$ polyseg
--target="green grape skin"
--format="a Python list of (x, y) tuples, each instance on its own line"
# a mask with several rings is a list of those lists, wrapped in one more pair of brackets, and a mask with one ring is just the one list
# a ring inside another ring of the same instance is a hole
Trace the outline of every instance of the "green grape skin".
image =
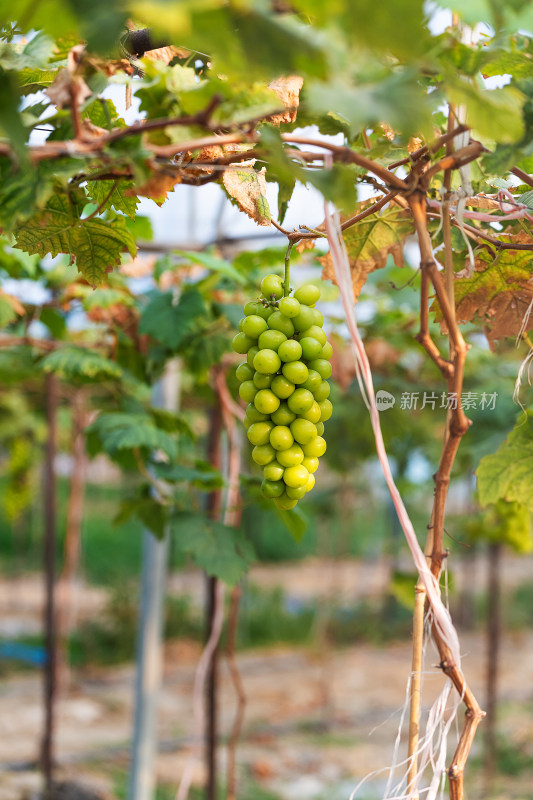
[(287, 340), (286, 335), (280, 331), (274, 330), (268, 330), (259, 335), (258, 344), (261, 349), (270, 349), (277, 352), (281, 344)]
[(317, 286), (313, 284), (304, 284), (294, 292), (294, 297), (301, 303), (310, 306), (314, 305), (319, 300), (321, 292)]
[(270, 434), (274, 427), (273, 422), (256, 422), (251, 425), (247, 433), (247, 437), (252, 445), (264, 445), (269, 443)]
[(315, 400), (313, 404), (309, 410), (301, 415), (303, 419), (307, 420), (315, 424), (321, 421), (321, 409), (319, 405)]
[(273, 310), (271, 306), (264, 306), (261, 302), (256, 300), (257, 301), (251, 301), (244, 306), (243, 313), (247, 316), (256, 315), (261, 317), (266, 320), (269, 317)]
[(261, 333), (267, 330), (267, 321), (262, 317), (258, 315), (251, 315), (244, 318), (243, 331), (250, 339), (258, 339)]
[(302, 414), (309, 410), (312, 406), (314, 401), (313, 394), (308, 390), (299, 388), (288, 398), (287, 403), (289, 409), (296, 414)]
[(241, 318), (239, 321), (238, 326), (238, 331), (240, 332), (244, 332), (244, 324), (245, 318)]
[(299, 342), (301, 346), (302, 356), (307, 360), (312, 360), (317, 358), (321, 355), (323, 348), (320, 342), (315, 337), (302, 337)]
[(264, 296), (269, 299), (272, 297), (278, 299), (283, 296), (283, 286), (282, 279), (278, 276), (274, 274), (269, 274), (263, 278), (260, 285), (261, 291)]
[(245, 414), (243, 422), (244, 426), (246, 429), (247, 430), (250, 428), (253, 423), (252, 422), (246, 414)]
[(316, 457), (311, 457), (305, 456), (301, 464), (307, 469), (309, 473), (314, 473), (318, 469), (319, 463), (319, 459)]
[(306, 492), (305, 486), (296, 488), (294, 487), (287, 486), (286, 491), (287, 496), (293, 499), (297, 500), (301, 499), (305, 496)]
[(279, 509), (284, 510), (291, 510), (297, 505), (298, 499), (289, 498), (285, 491), (280, 497), (274, 498), (274, 502)]
[(279, 408), (280, 402), (279, 398), (269, 389), (264, 389), (258, 391), (254, 399), (254, 404), (257, 410), (265, 414), (271, 414)]
[(317, 432), (319, 437), (323, 436), (324, 432), (324, 424), (321, 420), (320, 422), (316, 423)]
[(266, 465), (275, 459), (276, 455), (276, 451), (272, 448), (270, 444), (264, 444), (255, 446), (252, 451), (252, 458), (256, 464), (262, 466)]
[(302, 347), (300, 343), (293, 339), (288, 339), (279, 346), (278, 354), (282, 362), (291, 362), (299, 360), (302, 355)]
[(283, 297), (279, 303), (279, 309), (286, 317), (291, 318), (297, 316), (300, 310), (300, 304), (298, 300), (294, 297)]
[(261, 485), (261, 490), (264, 497), (271, 499), (281, 496), (284, 492), (284, 486), (282, 481), (272, 481), (264, 479)]
[(268, 415), (259, 411), (251, 401), (246, 408), (246, 415), (251, 422), (256, 422), (268, 420)]
[(276, 481), (281, 481), (284, 473), (285, 469), (277, 460), (275, 460), (264, 466), (263, 473), (265, 479), (273, 482)]
[(321, 409), (321, 414), (320, 421), (324, 422), (330, 419), (332, 415), (333, 407), (331, 402), (328, 398), (319, 403), (320, 411)]
[(287, 468), (301, 464), (305, 455), (301, 446), (297, 444), (294, 444), (286, 450), (280, 451), (277, 452), (277, 460), (282, 466)]
[(272, 374), (264, 374), (256, 371), (253, 377), (253, 384), (259, 389), (270, 388), (273, 378)]
[(303, 383), (308, 379), (309, 371), (307, 365), (300, 361), (292, 361), (283, 364), (282, 369), (283, 375), (290, 381), (295, 384), (299, 384)]
[(311, 325), (309, 328), (301, 332), (300, 339), (307, 337), (315, 338), (324, 346), (327, 341), (327, 336), (324, 330), (320, 327), (316, 325)]
[(294, 439), (291, 430), (285, 426), (276, 426), (271, 429), (269, 439), (271, 446), (278, 451), (284, 451), (288, 449), (293, 445)]
[(251, 347), (255, 344), (255, 340), (252, 339), (247, 336), (243, 332), (239, 332), (233, 337), (232, 342), (232, 347), (235, 352), (243, 355), (248, 352)]
[(304, 468), (301, 463), (297, 465), (288, 467), (285, 471), (283, 478), (284, 483), (288, 486), (294, 488), (304, 487), (308, 481), (309, 477), (309, 473), (305, 467)]
[(255, 344), (249, 348), (247, 356), (247, 362), (249, 366), (253, 368), (253, 360), (255, 356), (259, 351), (259, 346), (258, 348)]
[(313, 316), (313, 320), (312, 324), (317, 326), (321, 328), (323, 325), (323, 316), (319, 309), (313, 308), (312, 311)]
[(331, 388), (330, 384), (324, 380), (313, 392), (315, 400), (319, 403), (328, 398), (330, 394)]
[(277, 425), (283, 425), (288, 426), (296, 418), (296, 414), (290, 410), (289, 405), (285, 402), (281, 402), (279, 407), (271, 416), (271, 420)]
[(295, 390), (295, 384), (289, 381), (282, 375), (277, 375), (273, 378), (270, 389), (281, 399), (287, 399)]
[(269, 329), (281, 331), (288, 338), (294, 334), (295, 328), (292, 320), (285, 316), (280, 311), (276, 311), (268, 318), (268, 325)]
[(302, 418), (298, 418), (292, 422), (290, 426), (290, 430), (295, 441), (300, 444), (307, 444), (317, 438), (317, 433), (316, 426), (311, 422)]
[(331, 376), (332, 372), (332, 367), (329, 361), (322, 359), (316, 359), (309, 362), (309, 368), (317, 371), (321, 376), (325, 380)]
[(326, 449), (326, 442), (321, 436), (317, 436), (314, 440), (302, 446), (303, 453), (307, 457), (315, 457), (319, 458), (325, 453)]
[(315, 310), (305, 305), (301, 305), (299, 314), (291, 320), (296, 331), (303, 331), (315, 324)]
[(241, 382), (248, 380), (252, 380), (254, 376), (254, 372), (253, 368), (248, 365), (247, 362), (243, 362), (237, 366), (235, 375), (237, 379)]
[(247, 380), (240, 384), (239, 389), (239, 395), (242, 400), (247, 403), (253, 402), (258, 390), (253, 381)]
[(308, 378), (301, 386), (301, 387), (309, 390), (314, 394), (322, 382), (322, 378), (316, 370), (309, 369), (309, 373)]
[(275, 374), (279, 369), (281, 365), (281, 360), (277, 353), (273, 350), (267, 349), (261, 349), (255, 356), (253, 360), (253, 366), (257, 372), (264, 374)]
[(320, 358), (323, 359), (329, 360), (332, 358), (333, 354), (333, 348), (330, 342), (328, 341), (327, 341), (322, 350), (320, 354)]
[(306, 493), (311, 491), (314, 488), (315, 484), (315, 476), (312, 474), (310, 474), (307, 482), (305, 486), (305, 489)]

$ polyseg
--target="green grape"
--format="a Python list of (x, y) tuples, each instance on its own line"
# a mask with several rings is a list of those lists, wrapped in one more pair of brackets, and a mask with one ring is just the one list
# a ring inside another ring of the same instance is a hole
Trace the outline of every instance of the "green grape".
[(321, 421), (316, 423), (317, 432), (318, 436), (323, 436), (324, 432), (324, 423)]
[(267, 330), (267, 321), (262, 316), (256, 315), (251, 315), (244, 318), (243, 331), (250, 339), (258, 339), (261, 333)]
[(302, 384), (302, 388), (307, 389), (313, 393), (318, 389), (322, 382), (322, 378), (316, 370), (309, 369), (308, 379)]
[(278, 299), (283, 296), (283, 286), (282, 279), (278, 276), (274, 274), (269, 274), (263, 278), (260, 285), (262, 294), (269, 299), (272, 297)]
[(311, 491), (314, 488), (315, 484), (315, 476), (312, 474), (310, 474), (307, 482), (305, 486), (305, 489), (306, 493)]
[(258, 344), (261, 349), (269, 349), (277, 351), (281, 344), (287, 340), (286, 335), (280, 331), (276, 330), (268, 330), (259, 335)]
[(330, 394), (331, 389), (330, 384), (326, 381), (322, 381), (320, 385), (314, 390), (313, 389), (313, 393), (315, 400), (319, 403), (328, 398)]
[(301, 303), (310, 306), (314, 305), (320, 299), (320, 289), (313, 284), (306, 284), (298, 288), (294, 293), (294, 297)]
[(266, 320), (269, 317), (273, 310), (271, 306), (265, 306), (259, 301), (251, 301), (245, 305), (243, 311), (246, 316), (257, 315), (261, 317)]
[(277, 372), (281, 365), (281, 360), (277, 353), (273, 350), (267, 349), (261, 349), (255, 356), (253, 360), (253, 366), (257, 372), (264, 374), (273, 374)]
[(271, 446), (278, 451), (284, 451), (288, 449), (293, 445), (294, 439), (291, 430), (285, 426), (276, 426), (271, 429), (269, 438)]
[(246, 408), (246, 416), (249, 418), (251, 422), (255, 422), (264, 421), (268, 419), (268, 415), (259, 411), (251, 401)]
[(284, 473), (285, 469), (277, 460), (275, 460), (266, 465), (263, 470), (264, 478), (270, 481), (281, 481)]
[(244, 332), (239, 332), (233, 337), (232, 342), (232, 347), (234, 351), (240, 354), (244, 354), (248, 352), (251, 347), (255, 344), (255, 341), (247, 336)]
[(301, 350), (303, 358), (310, 360), (318, 358), (322, 354), (323, 347), (319, 341), (313, 337), (307, 336), (300, 339)]
[(292, 319), (292, 323), (296, 331), (302, 331), (306, 330), (316, 323), (315, 310), (305, 305), (301, 305), (298, 315)]
[(247, 362), (249, 366), (253, 368), (253, 360), (255, 356), (259, 351), (259, 347), (258, 347), (254, 344), (248, 351), (247, 358)]
[(243, 421), (245, 427), (247, 431), (253, 423), (252, 422), (248, 417), (246, 414)]
[(309, 410), (315, 401), (313, 395), (308, 389), (299, 388), (287, 399), (287, 404), (289, 409), (296, 414), (302, 414)]
[(254, 445), (263, 445), (269, 443), (270, 432), (273, 430), (274, 426), (272, 422), (256, 422), (251, 425), (247, 433), (248, 440)]
[(326, 442), (321, 436), (317, 436), (314, 440), (302, 446), (303, 453), (307, 457), (321, 457), (325, 453), (326, 449)]
[(324, 422), (328, 420), (332, 415), (333, 407), (331, 402), (328, 398), (319, 403), (320, 411), (321, 409), (321, 414), (320, 421)]
[(271, 416), (271, 420), (277, 425), (288, 425), (296, 418), (296, 414), (290, 410), (288, 404), (285, 402), (281, 402), (279, 407)]
[(311, 309), (313, 317), (312, 316), (313, 320), (312, 324), (322, 328), (323, 324), (323, 316), (321, 312), (317, 309), (313, 308), (314, 309)]
[(262, 389), (257, 392), (253, 401), (257, 410), (265, 414), (271, 414), (277, 410), (280, 404), (279, 398), (269, 389)]
[(284, 492), (284, 486), (283, 481), (272, 481), (264, 479), (261, 485), (261, 490), (264, 497), (271, 499), (281, 496)]
[(304, 487), (309, 479), (309, 473), (301, 463), (297, 465), (288, 467), (285, 471), (283, 478), (284, 483), (288, 486), (294, 488)]
[(240, 332), (244, 332), (244, 324), (245, 318), (241, 318), (241, 319), (238, 324), (238, 331)]
[(276, 451), (272, 448), (270, 444), (264, 444), (255, 446), (252, 451), (252, 460), (259, 465), (264, 466), (273, 461), (276, 455)]
[(314, 400), (313, 404), (309, 410), (301, 415), (304, 419), (309, 421), (315, 424), (321, 421), (321, 409), (319, 404)]
[(259, 389), (270, 388), (273, 378), (272, 374), (264, 374), (256, 371), (253, 377), (253, 384)]
[(279, 509), (283, 510), (289, 510), (293, 508), (297, 505), (298, 499), (289, 498), (285, 491), (280, 497), (274, 498), (274, 502)]
[(311, 457), (305, 456), (301, 464), (307, 469), (309, 473), (314, 473), (318, 469), (319, 463), (319, 459), (316, 457)]
[(287, 338), (292, 336), (295, 332), (295, 328), (292, 320), (284, 315), (279, 311), (274, 311), (268, 319), (268, 327), (272, 330), (277, 330), (285, 334)]
[(323, 346), (326, 344), (327, 338), (325, 331), (320, 327), (313, 324), (307, 329), (301, 332), (300, 339), (302, 338), (309, 337), (317, 339)]
[(293, 499), (297, 500), (301, 499), (305, 496), (306, 492), (305, 486), (296, 488), (294, 487), (287, 486), (286, 491), (287, 496)]
[(297, 341), (292, 339), (288, 339), (279, 346), (278, 353), (280, 359), (284, 362), (291, 362), (299, 360), (302, 355), (302, 345)]
[(252, 380), (254, 376), (254, 370), (246, 362), (242, 362), (237, 368), (235, 373), (238, 380), (241, 382), (248, 380)]
[(283, 375), (290, 381), (295, 384), (300, 384), (305, 382), (308, 378), (309, 372), (308, 368), (304, 362), (298, 360), (289, 362), (283, 364), (282, 369)]
[(287, 449), (282, 451), (278, 451), (277, 456), (278, 462), (284, 467), (289, 467), (301, 464), (304, 458), (304, 452), (301, 446), (297, 444), (294, 444)]
[(317, 371), (321, 376), (324, 380), (330, 377), (332, 373), (332, 367), (329, 361), (322, 359), (316, 359), (309, 362), (309, 368)]
[(332, 358), (333, 354), (333, 348), (330, 342), (327, 341), (322, 350), (320, 354), (320, 358), (323, 359), (329, 360)]
[(282, 298), (279, 303), (279, 310), (287, 317), (292, 318), (298, 315), (300, 308), (300, 303), (296, 298), (287, 296)]
[(258, 390), (253, 381), (247, 380), (242, 383), (239, 387), (239, 395), (242, 400), (247, 403), (253, 402)]
[(295, 441), (301, 444), (307, 444), (316, 439), (318, 434), (317, 433), (316, 426), (308, 420), (301, 418), (297, 418), (290, 424), (290, 430)]
[(271, 384), (271, 388), (274, 393), (281, 399), (285, 399), (289, 397), (295, 390), (295, 385), (282, 375), (276, 375), (273, 379)]

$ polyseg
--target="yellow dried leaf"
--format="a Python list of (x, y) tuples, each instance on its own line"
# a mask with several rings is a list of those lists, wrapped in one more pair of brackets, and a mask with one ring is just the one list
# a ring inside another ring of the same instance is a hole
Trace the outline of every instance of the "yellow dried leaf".
[(292, 123), (296, 121), (297, 111), (299, 104), (299, 94), (303, 84), (303, 78), (296, 75), (278, 77), (268, 85), (272, 89), (282, 102), (286, 110), (278, 114), (277, 113), (268, 118), (271, 123), (278, 125), (282, 123)]
[(256, 221), (258, 225), (266, 226), (270, 225), (271, 216), (266, 194), (265, 168), (257, 172), (250, 166), (240, 165), (239, 168), (225, 170), (222, 179), (225, 189), (247, 215)]

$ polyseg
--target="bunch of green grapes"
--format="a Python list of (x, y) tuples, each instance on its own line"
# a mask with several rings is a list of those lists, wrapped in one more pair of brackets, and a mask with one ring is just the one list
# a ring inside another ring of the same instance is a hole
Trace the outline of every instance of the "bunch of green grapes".
[(253, 446), (252, 459), (264, 468), (262, 491), (265, 497), (273, 499), (280, 509), (291, 509), (314, 486), (319, 457), (325, 452), (324, 423), (332, 415), (332, 405), (329, 399), (332, 348), (323, 329), (323, 315), (314, 307), (320, 296), (320, 288), (308, 283), (295, 291), (293, 296), (284, 296), (282, 279), (276, 275), (267, 275), (261, 283), (262, 297), (246, 304), (239, 329), (232, 343), (234, 351), (248, 358), (237, 367), (236, 375), (240, 382), (239, 393), (242, 400), (248, 404), (245, 417), (248, 439)]

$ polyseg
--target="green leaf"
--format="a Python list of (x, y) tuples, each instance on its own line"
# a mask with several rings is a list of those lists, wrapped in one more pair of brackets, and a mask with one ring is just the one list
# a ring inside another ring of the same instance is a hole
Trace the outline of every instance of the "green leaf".
[(52, 335), (56, 339), (61, 339), (64, 337), (67, 328), (66, 317), (59, 309), (51, 307), (45, 307), (41, 309), (39, 317), (40, 321), (47, 327)]
[(207, 574), (218, 578), (230, 585), (235, 585), (247, 570), (250, 563), (254, 557), (253, 549), (251, 545), (246, 539), (242, 532), (212, 520), (203, 515), (185, 511), (177, 513), (172, 521), (172, 529), (174, 533), (176, 548), (183, 553), (192, 556), (196, 565), (205, 570)]
[(448, 93), (451, 101), (466, 108), (466, 122), (476, 133), (490, 141), (509, 143), (518, 141), (524, 136), (524, 124), (522, 113), (525, 97), (523, 93), (513, 86), (506, 86), (502, 88), (489, 90), (480, 89), (465, 81), (448, 79)]
[(117, 217), (111, 221), (97, 218), (82, 220), (80, 216), (84, 204), (85, 194), (79, 191), (70, 195), (55, 193), (49, 200), (43, 210), (15, 230), (16, 247), (32, 254), (57, 256), (61, 252), (74, 257), (79, 271), (91, 285), (96, 285), (104, 280), (108, 270), (119, 263), (122, 251), (127, 249), (133, 257), (137, 253), (134, 240), (126, 226), (124, 217)]
[(206, 314), (205, 304), (201, 294), (196, 289), (187, 289), (179, 298), (175, 298), (173, 292), (156, 293), (142, 313), (138, 332), (148, 334), (165, 346), (172, 350), (177, 350), (187, 337), (194, 331), (198, 319)]
[(153, 233), (152, 224), (150, 218), (142, 215), (137, 214), (134, 219), (127, 218), (126, 221), (127, 227), (136, 242), (141, 241), (151, 241), (153, 238)]
[(89, 181), (87, 184), (88, 195), (100, 209), (101, 214), (105, 209), (113, 207), (117, 211), (122, 212), (132, 219), (134, 219), (139, 201), (137, 197), (131, 194), (127, 194), (128, 190), (134, 189), (135, 184), (131, 181), (117, 180), (104, 180), (100, 181)]
[(93, 291), (89, 290), (83, 300), (83, 306), (84, 310), (89, 311), (94, 308), (108, 308), (117, 304), (130, 307), (135, 305), (135, 299), (125, 290), (120, 290), (107, 287), (105, 288), (96, 289)]
[(146, 450), (150, 454), (159, 450), (165, 453), (171, 459), (175, 459), (177, 455), (176, 442), (164, 431), (157, 427), (153, 419), (144, 414), (131, 414), (120, 412), (111, 412), (107, 413), (100, 413), (96, 420), (88, 427), (87, 432), (97, 436), (105, 452), (112, 456), (118, 451), (138, 449)]
[(151, 407), (149, 412), (158, 428), (169, 433), (181, 433), (193, 438), (193, 433), (188, 423), (182, 414), (159, 408)]
[(76, 380), (86, 382), (99, 382), (107, 380), (120, 380), (123, 376), (123, 372), (119, 365), (95, 352), (88, 349), (78, 348), (73, 346), (69, 346), (64, 348), (60, 348), (44, 357), (40, 363), (42, 368), (45, 372), (54, 373), (66, 380)]
[(320, 191), (326, 199), (330, 200), (337, 205), (338, 209), (347, 213), (353, 210), (357, 202), (356, 176), (361, 174), (362, 170), (354, 165), (348, 165), (334, 164), (331, 169), (319, 170), (305, 170), (307, 181)]
[(304, 536), (308, 526), (308, 520), (305, 514), (297, 507), (291, 510), (282, 510), (276, 507), (276, 513), (287, 529), (292, 537), (296, 542), (300, 542)]
[(169, 520), (169, 508), (148, 495), (149, 487), (144, 487), (146, 496), (133, 498), (122, 501), (118, 512), (113, 521), (113, 525), (121, 525), (125, 523), (135, 516), (142, 522), (144, 526), (154, 534), (157, 538), (162, 539), (165, 534)]
[(508, 501), (515, 501), (526, 506), (533, 512), (533, 482), (531, 478), (533, 471), (533, 412), (528, 412), (526, 416), (521, 416), (518, 422), (505, 441), (494, 454), (485, 456), (481, 461), (476, 471), (478, 483), (479, 497), (481, 505), (485, 506), (490, 503), (496, 503), (501, 499)]
[(155, 464), (154, 469), (156, 476), (168, 482), (180, 483), (185, 482), (190, 483), (197, 488), (207, 491), (223, 487), (224, 483), (220, 472), (212, 467), (208, 462), (196, 461), (194, 467), (186, 466), (182, 464)]
[(232, 263), (224, 259), (219, 258), (208, 252), (185, 251), (177, 250), (176, 254), (186, 259), (190, 262), (200, 264), (211, 271), (228, 277), (232, 280), (241, 285), (245, 285), (247, 283), (246, 279), (240, 272), (236, 270)]
[(16, 80), (12, 74), (0, 68), (0, 130), (10, 141), (11, 145), (19, 158), (25, 161), (27, 159), (26, 146), (25, 148), (28, 132), (23, 123), (18, 109), (20, 100), (19, 91)]
[(5, 328), (12, 322), (19, 318), (19, 311), (16, 309), (21, 307), (20, 301), (8, 294), (7, 294), (0, 289), (0, 328)]
[(53, 82), (57, 76), (57, 70), (48, 70), (28, 67), (18, 72), (17, 79), (21, 94), (26, 95), (41, 91), (49, 87)]
[(205, 379), (207, 371), (214, 365), (219, 363), (223, 355), (230, 350), (230, 337), (218, 334), (216, 330), (207, 328), (193, 336), (189, 337), (184, 343), (182, 350), (184, 357), (187, 361), (188, 369), (200, 379)]

